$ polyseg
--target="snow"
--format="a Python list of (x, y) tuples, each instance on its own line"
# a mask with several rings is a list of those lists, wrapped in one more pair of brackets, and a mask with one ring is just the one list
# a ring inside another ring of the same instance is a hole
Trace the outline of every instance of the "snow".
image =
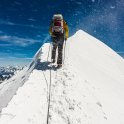
[(0, 110), (1, 112), (2, 108), (6, 107), (8, 103), (16, 92), (18, 88), (24, 84), (24, 81), (25, 83), (27, 79), (28, 80), (30, 74), (36, 65), (39, 58), (42, 52), (42, 47), (41, 47), (34, 56), (34, 57), (30, 64), (21, 71), (19, 72), (10, 79), (6, 81), (1, 84), (0, 85)]
[[(29, 67), (33, 68), (29, 71), (32, 72), (27, 80), (22, 87), (19, 88), (16, 93), (8, 104), (8, 106), (2, 109), (0, 120), (0, 124), (46, 124), (47, 117), (48, 97), (48, 92), (50, 80), (50, 68), (52, 77), (50, 111), (49, 120), (50, 124), (100, 124), (123, 124), (124, 122), (124, 61), (119, 55), (103, 43), (85, 32), (81, 30), (74, 35), (68, 39), (65, 51), (65, 61), (63, 66), (61, 69), (57, 69), (49, 64), (50, 56), (49, 49), (51, 50), (50, 44), (47, 43), (38, 51)], [(12, 88), (16, 87), (15, 82), (11, 88)], [(48, 54), (49, 52), (49, 58), (47, 58)], [(34, 68), (35, 65), (37, 65), (35, 69)], [(11, 90), (8, 92), (11, 93)], [(17, 78), (17, 76), (14, 77)]]

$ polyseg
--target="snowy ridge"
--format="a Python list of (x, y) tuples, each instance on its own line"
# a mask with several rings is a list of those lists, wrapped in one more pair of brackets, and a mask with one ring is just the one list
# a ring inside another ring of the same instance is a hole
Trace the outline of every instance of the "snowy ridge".
[(6, 106), (16, 92), (19, 87), (23, 85), (26, 80), (28, 79), (30, 74), (36, 65), (40, 55), (41, 55), (42, 51), (42, 46), (37, 52), (33, 58), (33, 59), (30, 64), (17, 74), (10, 79), (6, 81), (1, 84), (0, 85), (0, 110), (1, 112), (2, 108)]
[(7, 107), (2, 110), (0, 118), (0, 124), (36, 124), (46, 124), (47, 113), (48, 97), (49, 82), (50, 68), (52, 72), (51, 99), (50, 106), (50, 111), (49, 120), (50, 124), (112, 124), (124, 124), (124, 64), (124, 60), (117, 54), (111, 49), (103, 43), (85, 32), (80, 30), (73, 36), (68, 39), (66, 47), (66, 53), (65, 62), (64, 66), (60, 69), (56, 70), (55, 66), (50, 66), (49, 62), (51, 57), (49, 55), (49, 59), (47, 62), (47, 57), (50, 46), (49, 42), (45, 44), (42, 48), (43, 54), (37, 57), (41, 59), (40, 60), (28, 79), (23, 86), (19, 88), (15, 95), (9, 103)]

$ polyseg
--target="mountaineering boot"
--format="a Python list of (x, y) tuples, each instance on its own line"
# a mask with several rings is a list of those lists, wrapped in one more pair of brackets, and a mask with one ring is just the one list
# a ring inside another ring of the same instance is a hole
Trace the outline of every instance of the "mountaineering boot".
[(62, 66), (62, 64), (58, 64), (57, 67), (57, 68), (61, 68)]

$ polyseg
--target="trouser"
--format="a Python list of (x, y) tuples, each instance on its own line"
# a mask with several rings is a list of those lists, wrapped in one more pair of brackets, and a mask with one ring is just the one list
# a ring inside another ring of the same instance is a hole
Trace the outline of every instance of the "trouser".
[(62, 64), (63, 52), (64, 36), (65, 35), (59, 35), (61, 36), (52, 37), (52, 46), (53, 44), (52, 53), (52, 60), (55, 61), (56, 55), (56, 50), (58, 47), (58, 53), (57, 64)]

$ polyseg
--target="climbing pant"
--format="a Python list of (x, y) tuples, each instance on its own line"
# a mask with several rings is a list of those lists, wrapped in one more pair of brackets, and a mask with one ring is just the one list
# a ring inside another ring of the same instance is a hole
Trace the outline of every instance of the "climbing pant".
[(53, 44), (52, 53), (52, 61), (55, 62), (56, 54), (56, 50), (58, 47), (58, 53), (57, 64), (62, 64), (63, 48), (64, 39), (64, 35), (58, 35), (60, 36), (56, 35), (55, 37), (52, 37), (52, 46)]

